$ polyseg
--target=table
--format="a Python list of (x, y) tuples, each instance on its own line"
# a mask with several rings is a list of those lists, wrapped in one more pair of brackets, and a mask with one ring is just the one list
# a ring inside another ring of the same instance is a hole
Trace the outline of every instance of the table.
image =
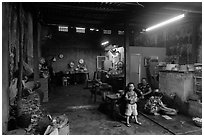
[(111, 76), (107, 79), (107, 83), (111, 85), (112, 87), (113, 92), (115, 92), (115, 93), (119, 90), (120, 90), (124, 89), (125, 83), (125, 78), (123, 77)]
[(115, 94), (109, 94), (111, 95), (106, 95), (106, 100), (109, 101), (110, 101), (111, 105), (111, 109), (112, 113), (111, 115), (115, 121), (116, 117), (116, 114), (117, 102), (122, 98), (120, 97)]
[(81, 84), (85, 83), (88, 79), (88, 77), (89, 73), (87, 72), (76, 72), (74, 73), (75, 81), (76, 83)]
[(89, 73), (87, 72), (71, 72), (73, 73), (63, 74), (63, 77), (69, 77), (69, 82), (72, 84), (84, 84), (88, 79), (88, 77)]

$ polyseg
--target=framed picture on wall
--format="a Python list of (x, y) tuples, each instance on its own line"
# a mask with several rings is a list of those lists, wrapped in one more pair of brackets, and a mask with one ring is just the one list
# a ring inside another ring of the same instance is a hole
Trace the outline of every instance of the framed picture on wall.
[(145, 67), (148, 66), (151, 58), (149, 57), (144, 57), (144, 65)]

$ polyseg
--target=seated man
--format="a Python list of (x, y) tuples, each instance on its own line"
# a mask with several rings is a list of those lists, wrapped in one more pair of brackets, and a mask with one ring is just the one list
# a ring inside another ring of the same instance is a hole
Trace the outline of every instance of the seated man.
[(142, 82), (138, 84), (138, 89), (142, 92), (140, 93), (142, 97), (143, 98), (148, 99), (150, 96), (151, 98), (152, 90), (149, 84), (147, 83), (146, 78), (142, 78)]
[(138, 110), (143, 112), (145, 111), (144, 107), (145, 109), (145, 105), (150, 97), (151, 97), (152, 91), (152, 90), (149, 84), (147, 83), (146, 78), (142, 78), (142, 82), (137, 85), (139, 90), (137, 91), (140, 93), (137, 93), (140, 99), (138, 103)]

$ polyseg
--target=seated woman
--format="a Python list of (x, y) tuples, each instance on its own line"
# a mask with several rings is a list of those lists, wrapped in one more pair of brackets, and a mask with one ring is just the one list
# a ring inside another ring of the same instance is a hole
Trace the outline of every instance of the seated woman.
[(165, 103), (164, 105), (161, 99), (162, 98), (162, 94), (161, 94), (158, 92), (155, 93), (155, 94), (148, 99), (144, 107), (144, 108), (146, 111), (147, 112), (151, 114), (158, 115), (159, 115), (159, 113), (165, 114), (168, 115), (173, 115), (177, 114), (177, 110), (170, 108), (166, 107)]

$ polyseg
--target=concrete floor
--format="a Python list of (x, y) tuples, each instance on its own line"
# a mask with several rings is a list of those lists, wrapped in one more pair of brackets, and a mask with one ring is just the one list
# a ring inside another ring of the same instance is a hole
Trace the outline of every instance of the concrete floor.
[[(165, 129), (160, 126), (149, 119), (142, 115), (139, 115), (139, 120), (143, 124), (140, 126), (131, 122), (132, 127), (127, 127), (124, 123), (126, 121), (117, 121), (112, 119), (110, 115), (105, 114), (99, 111), (98, 108), (103, 99), (98, 94), (96, 103), (91, 99), (91, 95), (89, 89), (84, 89), (85, 85), (70, 85), (67, 87), (59, 87), (51, 93), (49, 95), (49, 102), (42, 104), (43, 108), (49, 112), (52, 116), (64, 114), (68, 116), (70, 123), (70, 134), (73, 135), (172, 135), (172, 133)], [(188, 132), (188, 134), (202, 134), (202, 129), (196, 127), (196, 132)], [(187, 133), (182, 132), (178, 133), (185, 134)]]

